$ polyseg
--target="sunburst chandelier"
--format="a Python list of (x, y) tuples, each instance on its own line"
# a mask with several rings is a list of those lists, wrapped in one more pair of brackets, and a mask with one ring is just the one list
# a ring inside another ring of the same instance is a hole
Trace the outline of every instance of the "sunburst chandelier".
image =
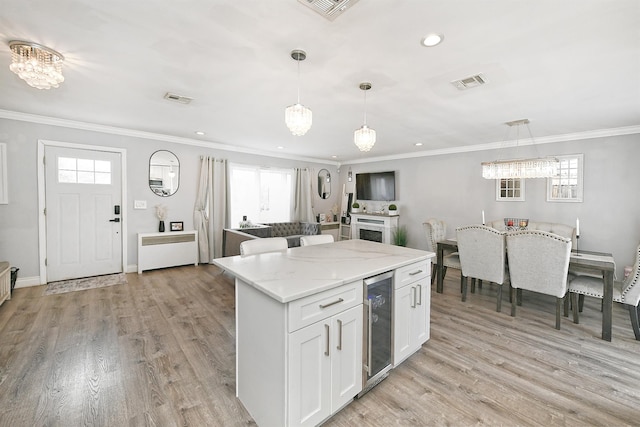
[[(482, 176), (487, 179), (526, 178), (547, 178), (557, 176), (559, 167), (559, 159), (552, 157), (539, 157), (539, 158), (499, 160), (481, 163), (482, 167)], [(533, 137), (530, 130), (528, 118), (505, 123), (511, 127), (516, 126), (516, 146), (518, 145), (519, 137), (519, 130), (520, 126), (525, 125), (528, 129), (531, 141), (533, 141)]]
[(9, 45), (12, 57), (12, 63), (9, 68), (29, 85), (38, 89), (43, 89), (58, 88), (60, 83), (64, 81), (62, 73), (62, 67), (64, 59), (63, 55), (49, 48), (36, 43), (21, 41), (10, 41)]
[(299, 136), (305, 135), (312, 125), (312, 111), (300, 103), (300, 61), (306, 60), (306, 52), (302, 50), (293, 50), (290, 55), (298, 63), (298, 86), (297, 103), (289, 106), (285, 110), (285, 123), (294, 136)]

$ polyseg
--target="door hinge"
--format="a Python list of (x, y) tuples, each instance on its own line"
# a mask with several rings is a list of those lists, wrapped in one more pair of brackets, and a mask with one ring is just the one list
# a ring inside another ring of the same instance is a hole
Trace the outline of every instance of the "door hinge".
[(47, 213), (46, 206), (43, 210), (43, 214), (46, 216)]
[(46, 257), (44, 261), (45, 266), (48, 266), (48, 260)]

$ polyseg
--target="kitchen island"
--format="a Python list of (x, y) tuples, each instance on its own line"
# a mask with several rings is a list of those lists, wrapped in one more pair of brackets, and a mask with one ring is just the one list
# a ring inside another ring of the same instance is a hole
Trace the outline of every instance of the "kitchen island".
[(259, 426), (317, 425), (345, 406), (363, 389), (363, 339), (363, 279), (393, 271), (394, 295), (407, 295), (395, 299), (393, 316), (394, 348), (393, 365), (399, 363), (419, 348), (429, 337), (430, 263), (435, 253), (360, 240), (350, 240), (326, 244), (299, 247), (277, 252), (215, 259), (214, 264), (236, 276), (236, 393)]

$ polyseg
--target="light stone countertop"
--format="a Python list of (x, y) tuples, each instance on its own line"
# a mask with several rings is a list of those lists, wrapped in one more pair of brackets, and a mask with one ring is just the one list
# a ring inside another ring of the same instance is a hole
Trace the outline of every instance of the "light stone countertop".
[(213, 263), (221, 268), (280, 302), (285, 303), (351, 282), (369, 277), (413, 263), (435, 257), (435, 253), (426, 251), (361, 240), (347, 240), (331, 243), (292, 248), (282, 251), (244, 256), (238, 256), (214, 259)]

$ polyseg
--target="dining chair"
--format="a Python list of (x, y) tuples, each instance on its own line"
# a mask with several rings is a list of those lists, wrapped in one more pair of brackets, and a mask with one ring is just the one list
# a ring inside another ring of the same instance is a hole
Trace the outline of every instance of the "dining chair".
[[(508, 233), (506, 237), (509, 270), (511, 287), (517, 290), (522, 289), (549, 295), (556, 297), (556, 321), (555, 328), (560, 330), (560, 321), (561, 311), (568, 287), (568, 272), (571, 248), (571, 239), (547, 232), (538, 230), (525, 230)], [(516, 313), (517, 298), (512, 298), (511, 307), (511, 316), (515, 317)], [(573, 295), (572, 302), (575, 306), (577, 299)], [(577, 323), (577, 318), (574, 313), (574, 323)]]
[[(631, 273), (621, 281), (614, 281), (613, 296), (613, 301), (627, 305), (629, 311), (631, 323), (636, 340), (640, 340), (640, 277), (640, 243), (636, 250), (636, 259)], [(602, 299), (604, 291), (604, 282), (602, 278), (583, 275), (580, 275), (569, 281), (568, 290), (572, 295), (577, 294), (583, 299), (585, 295)], [(578, 312), (582, 310), (582, 302), (577, 305), (573, 305), (574, 316), (578, 316)]]
[(461, 268), (462, 301), (466, 301), (467, 287), (468, 278), (497, 283), (498, 287), (496, 310), (501, 312), (502, 286), (508, 279), (508, 273), (506, 268), (505, 241), (506, 232), (482, 225), (470, 225), (457, 228), (456, 232), (458, 244), (458, 250)]
[(306, 246), (326, 243), (330, 243), (334, 242), (334, 237), (330, 234), (321, 234), (317, 235), (300, 236), (300, 246)]
[[(427, 241), (427, 250), (433, 252), (437, 252), (437, 242), (446, 239), (446, 222), (444, 221), (432, 218), (423, 223)], [(460, 270), (460, 260), (457, 252), (451, 251), (445, 251), (443, 255), (443, 277), (444, 279), (448, 267)], [(436, 279), (437, 267), (436, 263), (432, 263), (431, 281), (432, 285)]]
[(285, 250), (289, 247), (286, 239), (282, 237), (272, 237), (270, 238), (258, 238), (244, 241), (240, 243), (240, 255), (248, 255)]

